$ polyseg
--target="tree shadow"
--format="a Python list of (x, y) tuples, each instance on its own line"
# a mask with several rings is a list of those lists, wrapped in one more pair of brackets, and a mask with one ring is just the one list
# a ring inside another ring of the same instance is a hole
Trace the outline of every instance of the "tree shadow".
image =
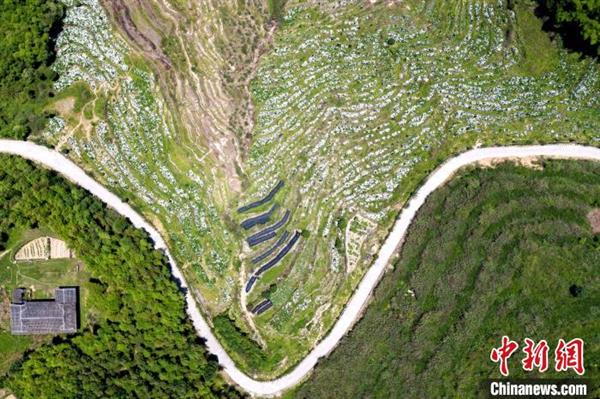
[(552, 10), (548, 8), (544, 0), (537, 0), (534, 14), (543, 21), (542, 28), (550, 37), (554, 41), (560, 38), (563, 47), (570, 52), (577, 53), (582, 57), (588, 57), (597, 58), (599, 50), (598, 45), (593, 45), (583, 38), (580, 28), (577, 23), (571, 22), (565, 22), (558, 24)]

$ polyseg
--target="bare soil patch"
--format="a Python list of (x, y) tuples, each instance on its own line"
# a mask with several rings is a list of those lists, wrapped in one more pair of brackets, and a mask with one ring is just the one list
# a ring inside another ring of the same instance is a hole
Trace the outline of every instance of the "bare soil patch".
[(506, 162), (511, 162), (517, 165), (537, 170), (542, 170), (543, 166), (539, 163), (540, 157), (534, 156), (528, 157), (501, 158), (491, 158), (482, 160), (477, 163), (481, 167), (494, 167), (499, 164)]
[(21, 261), (42, 260), (49, 259), (56, 259), (69, 258), (73, 257), (72, 251), (69, 249), (64, 241), (51, 237), (44, 236), (33, 240), (27, 243), (20, 248), (15, 255), (15, 261)]
[(57, 101), (52, 105), (59, 114), (64, 116), (72, 113), (74, 109), (75, 102), (75, 98), (73, 97), (68, 97)]
[(592, 228), (592, 231), (596, 234), (600, 233), (600, 208), (596, 208), (587, 214), (587, 218)]
[(49, 238), (50, 250), (50, 259), (68, 258), (72, 258), (72, 252), (64, 241), (57, 239), (53, 238)]
[(117, 23), (122, 29), (122, 31), (130, 41), (143, 51), (145, 55), (152, 59), (157, 60), (167, 71), (172, 68), (171, 62), (161, 49), (160, 44), (153, 41), (161, 36), (156, 33), (148, 34), (146, 29), (146, 33), (136, 25), (132, 18), (130, 9), (125, 1), (117, 0), (103, 1), (103, 4)]

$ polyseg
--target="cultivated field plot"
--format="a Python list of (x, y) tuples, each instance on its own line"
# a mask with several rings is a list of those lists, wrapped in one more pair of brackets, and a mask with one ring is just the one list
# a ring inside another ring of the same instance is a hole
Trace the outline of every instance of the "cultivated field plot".
[(48, 237), (40, 237), (29, 242), (22, 246), (16, 253), (14, 257), (15, 261), (47, 260), (50, 256), (48, 241)]
[(73, 256), (72, 251), (67, 246), (65, 242), (61, 240), (52, 237), (44, 236), (33, 240), (25, 244), (15, 253), (14, 257), (15, 261), (49, 260), (50, 259), (68, 259)]
[[(510, 11), (503, 0), (366, 2), (288, 2), (276, 29), (268, 23), (268, 8), (260, 2), (205, 2), (201, 10), (193, 3), (152, 0), (152, 7), (134, 10), (132, 21), (118, 22), (126, 36), (113, 29), (108, 16), (96, 0), (64, 1), (69, 6), (64, 30), (58, 41), (59, 99), (55, 107), (58, 114), (41, 139), (64, 151), (140, 210), (161, 230), (219, 335), (242, 368), (266, 377), (279, 374), (293, 365), (328, 331), (377, 251), (400, 207), (434, 166), (455, 153), (476, 145), (569, 141), (596, 144), (600, 127), (600, 82), (597, 62), (566, 53), (548, 39), (530, 6), (525, 3)], [(251, 247), (245, 239), (267, 225), (243, 229), (241, 222), (269, 211), (277, 203), (269, 223), (275, 223), (291, 212), (278, 233)], [(292, 250), (255, 280), (246, 298), (243, 293), (255, 269), (279, 254), (279, 247), (255, 265), (252, 260), (268, 251), (285, 232), (282, 248), (299, 232)], [(236, 213), (238, 207), (263, 198), (282, 179), (286, 184), (271, 201), (245, 214)], [(134, 26), (139, 27), (156, 46), (137, 42)], [(272, 305), (263, 312), (250, 312), (267, 299)], [(180, 17), (186, 6), (197, 19)], [(207, 41), (207, 30), (219, 38)]]
[[(543, 161), (541, 171), (507, 163), (492, 168), (467, 170), (431, 195), (413, 222), (394, 270), (383, 278), (364, 317), (329, 358), (319, 364), (310, 380), (289, 398), (377, 398), (396, 397), (398, 391), (406, 398), (481, 397), (481, 380), (499, 377), (498, 365), (489, 360), (491, 348), (497, 345), (504, 334), (519, 342), (528, 337), (537, 341), (546, 339), (552, 351), (558, 340), (579, 337), (585, 340), (585, 375), (595, 386), (594, 397), (600, 393), (600, 354), (598, 347), (600, 284), (600, 236), (593, 232), (586, 215), (597, 206), (600, 195), (600, 163), (565, 161)], [(510, 378), (577, 378), (574, 371), (555, 373), (553, 353), (549, 357), (549, 370), (544, 374), (524, 372), (521, 367), (522, 348), (509, 359)]]
[[(364, 242), (368, 239), (369, 235), (375, 228), (376, 224), (367, 218), (358, 214), (357, 214), (348, 222), (345, 233), (345, 253), (347, 273), (351, 273), (361, 260), (361, 255)], [(377, 251), (376, 247), (372, 250)]]
[[(66, 257), (73, 254), (67, 248), (65, 242), (57, 238), (48, 236), (47, 232), (39, 229), (17, 232), (11, 238), (6, 251), (0, 259), (0, 286), (10, 295), (13, 288), (24, 287), (29, 289), (30, 293), (34, 299), (53, 298), (55, 287), (84, 284), (89, 277), (82, 262), (73, 257)], [(46, 253), (49, 257), (41, 257), (40, 253)], [(24, 258), (23, 254), (29, 254), (32, 258)], [(37, 252), (33, 252), (32, 248), (36, 248)], [(53, 243), (54, 249), (50, 249)]]

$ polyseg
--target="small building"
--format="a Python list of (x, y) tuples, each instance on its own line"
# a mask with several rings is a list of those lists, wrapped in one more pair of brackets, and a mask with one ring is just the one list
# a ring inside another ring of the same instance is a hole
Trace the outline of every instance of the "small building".
[(25, 289), (19, 288), (13, 291), (11, 307), (11, 333), (14, 335), (28, 335), (51, 334), (73, 333), (77, 331), (78, 325), (78, 287), (60, 287), (55, 290), (55, 299), (51, 300), (32, 300), (28, 301), (24, 299)]

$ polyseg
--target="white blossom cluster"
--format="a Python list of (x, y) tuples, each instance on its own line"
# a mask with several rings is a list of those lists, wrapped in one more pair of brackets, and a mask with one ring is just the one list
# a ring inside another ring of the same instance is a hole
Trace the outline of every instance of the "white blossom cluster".
[[(101, 83), (110, 84), (121, 73), (127, 70), (127, 66), (124, 61), (125, 45), (121, 39), (111, 33), (110, 23), (98, 0), (63, 0), (64, 4), (68, 7), (64, 21), (64, 28), (57, 40), (57, 59), (53, 66), (60, 76), (59, 80), (55, 83), (56, 90), (60, 90), (79, 80), (85, 81), (94, 89)], [(99, 64), (102, 68), (96, 68)]]
[(66, 125), (64, 120), (57, 116), (53, 116), (55, 117), (50, 118), (48, 122), (45, 130), (42, 134), (44, 138), (49, 140), (55, 137), (61, 133)]

